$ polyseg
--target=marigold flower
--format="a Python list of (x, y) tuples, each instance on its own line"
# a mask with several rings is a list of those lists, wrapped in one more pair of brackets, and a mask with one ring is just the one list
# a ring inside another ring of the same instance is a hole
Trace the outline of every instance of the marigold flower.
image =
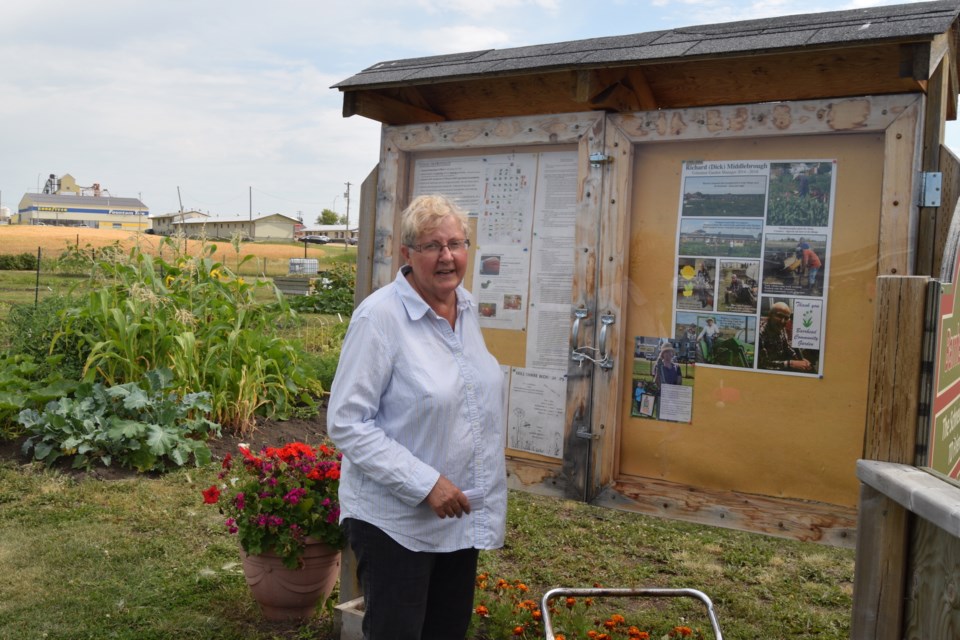
[(672, 635), (683, 637), (688, 637), (692, 635), (692, 630), (690, 627), (682, 626), (678, 626), (673, 629)]
[(524, 633), (524, 627), (522, 626), (516, 626), (513, 631), (513, 635), (516, 636), (522, 636)]
[(617, 625), (617, 624), (614, 620), (610, 619), (607, 620), (602, 623), (604, 627), (610, 630), (614, 629)]
[(542, 614), (541, 610), (537, 609), (531, 613), (533, 619), (538, 622), (542, 620)]
[(575, 598), (571, 597), (567, 597), (565, 602), (565, 606), (569, 609), (572, 609), (575, 605), (576, 601)]
[(592, 639), (597, 638), (598, 634), (598, 632), (594, 630), (589, 630), (587, 633), (587, 637)]
[(489, 617), (489, 611), (487, 607), (483, 605), (480, 605), (475, 608), (475, 612), (478, 616), (483, 617)]
[(619, 614), (613, 614), (610, 619), (616, 624), (621, 624), (625, 623), (625, 617)]
[(202, 491), (204, 503), (209, 504), (216, 504), (220, 497), (220, 490), (216, 486), (212, 486), (207, 489)]

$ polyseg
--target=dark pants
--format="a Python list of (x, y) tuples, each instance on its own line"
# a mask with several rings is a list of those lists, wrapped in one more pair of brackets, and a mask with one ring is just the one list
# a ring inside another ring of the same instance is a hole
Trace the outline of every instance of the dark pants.
[(344, 525), (348, 539), (357, 559), (357, 572), (364, 595), (364, 615), (362, 627), (365, 640), (464, 640), (472, 613), (478, 553), (475, 548), (446, 553), (413, 552), (400, 545), (377, 527), (357, 519), (346, 519)]

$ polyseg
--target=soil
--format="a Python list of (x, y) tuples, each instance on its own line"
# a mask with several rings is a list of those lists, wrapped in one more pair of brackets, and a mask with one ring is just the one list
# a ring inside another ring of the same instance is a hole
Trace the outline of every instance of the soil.
[[(236, 454), (239, 443), (247, 444), (254, 452), (265, 446), (280, 446), (286, 443), (298, 441), (313, 445), (319, 444), (324, 441), (326, 433), (326, 408), (321, 408), (318, 415), (303, 419), (275, 420), (260, 419), (253, 433), (243, 436), (224, 431), (220, 438), (209, 441), (207, 444), (215, 460), (222, 460), (227, 453)], [(102, 480), (114, 480), (142, 476), (134, 470), (110, 466), (95, 465), (89, 470), (70, 468), (70, 460), (64, 460), (56, 466), (63, 472), (80, 478), (87, 477)], [(22, 446), (27, 437), (23, 437), (13, 440), (0, 440), (0, 461), (14, 461), (20, 464), (30, 464), (30, 458), (22, 453)]]

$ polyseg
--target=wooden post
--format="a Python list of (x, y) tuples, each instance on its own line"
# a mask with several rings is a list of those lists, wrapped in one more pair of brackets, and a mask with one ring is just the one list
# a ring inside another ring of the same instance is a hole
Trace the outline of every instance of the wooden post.
[[(914, 464), (920, 397), (920, 382), (923, 336), (928, 278), (880, 276), (877, 281), (876, 312), (870, 370), (864, 455), (866, 459), (907, 464)], [(901, 637), (908, 560), (909, 514), (903, 507), (871, 487), (862, 484), (858, 520), (851, 638), (855, 640), (897, 640)]]

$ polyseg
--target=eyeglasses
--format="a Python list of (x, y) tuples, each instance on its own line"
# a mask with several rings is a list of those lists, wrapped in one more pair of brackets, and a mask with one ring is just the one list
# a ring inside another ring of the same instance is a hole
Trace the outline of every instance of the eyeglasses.
[(427, 256), (433, 257), (438, 256), (445, 247), (452, 253), (458, 253), (465, 252), (470, 245), (469, 238), (462, 240), (452, 240), (445, 244), (437, 242), (432, 242), (410, 245), (408, 246), (412, 249)]

